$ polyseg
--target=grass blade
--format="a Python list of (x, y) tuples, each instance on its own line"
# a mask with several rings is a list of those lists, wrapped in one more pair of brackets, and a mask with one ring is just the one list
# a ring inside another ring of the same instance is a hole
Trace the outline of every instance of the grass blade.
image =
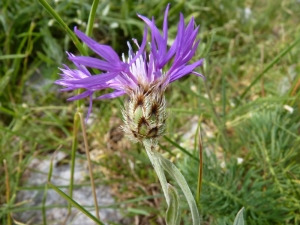
[(93, 27), (96, 14), (96, 12), (99, 2), (99, 0), (94, 0), (93, 2), (89, 16), (86, 32), (87, 37), (88, 36), (92, 36), (91, 35)]
[(272, 68), (274, 64), (278, 62), (281, 58), (294, 48), (299, 42), (300, 44), (300, 38), (295, 41), (289, 46), (283, 50), (280, 54), (276, 56), (264, 70), (257, 76), (245, 90), (240, 97), (242, 100), (251, 88), (268, 70)]
[(93, 220), (96, 224), (100, 225), (104, 225), (104, 223), (103, 223), (97, 219), (97, 218), (75, 201), (63, 192), (53, 184), (49, 182), (48, 181), (48, 185), (56, 191), (59, 195), (65, 199), (71, 204), (74, 206), (88, 217)]
[(97, 218), (100, 220), (100, 217), (98, 205), (96, 193), (96, 189), (93, 174), (92, 167), (92, 163), (90, 158), (90, 154), (88, 145), (86, 132), (85, 125), (83, 118), (81, 113), (78, 113), (79, 117), (80, 117), (81, 127), (83, 135), (85, 150), (86, 155), (88, 164), (90, 180), (92, 189), (93, 196), (96, 213)]
[(87, 54), (81, 43), (80, 43), (78, 39), (74, 33), (67, 25), (63, 20), (55, 11), (47, 2), (48, 1), (42, 0), (38, 0), (38, 1), (48, 12), (62, 27), (62, 28), (66, 30), (67, 34), (68, 33), (72, 40), (75, 45), (82, 55), (87, 55)]
[(180, 203), (180, 199), (178, 194), (175, 188), (169, 184), (168, 185), (168, 191), (170, 199), (170, 204), (168, 207), (166, 214), (166, 221), (167, 225), (179, 225), (180, 223), (180, 209), (179, 205)]
[(198, 179), (197, 186), (196, 199), (196, 203), (199, 204), (200, 200), (202, 186), (203, 174), (203, 148), (201, 134), (200, 129), (200, 125), (199, 128), (199, 133), (198, 131), (199, 139), (199, 164)]
[(199, 159), (198, 159), (193, 155), (185, 149), (175, 142), (171, 140), (171, 139), (166, 136), (163, 137), (174, 146), (181, 150), (183, 152), (187, 155), (189, 156), (196, 161), (199, 162)]

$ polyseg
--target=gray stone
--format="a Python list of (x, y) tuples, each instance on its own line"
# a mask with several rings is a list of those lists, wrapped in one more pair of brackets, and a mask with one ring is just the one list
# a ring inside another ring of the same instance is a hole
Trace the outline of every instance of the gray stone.
[[(27, 170), (23, 173), (26, 180), (23, 185), (25, 187), (30, 187), (33, 189), (19, 191), (17, 195), (17, 203), (28, 202), (22, 206), (28, 208), (28, 210), (22, 212), (14, 213), (14, 219), (23, 223), (36, 225), (39, 224), (43, 224), (43, 219), (41, 206), (44, 194), (44, 188), (46, 183), (51, 162), (51, 156), (41, 159), (34, 158), (30, 163)], [(95, 223), (89, 218), (74, 207), (72, 207), (71, 215), (67, 218), (68, 212), (67, 205), (67, 201), (63, 198), (54, 190), (48, 188), (46, 204), (46, 215), (47, 225), (59, 225), (64, 224), (81, 225), (94, 225)], [(87, 163), (83, 160), (76, 159), (76, 163), (74, 175), (74, 184), (88, 184), (74, 189), (73, 194), (73, 199), (81, 205), (85, 207), (89, 212), (95, 215), (94, 204), (91, 187), (86, 178), (88, 176)], [(109, 225), (111, 221), (114, 224), (129, 224), (123, 218), (118, 210), (114, 208), (101, 208), (113, 204), (115, 202), (110, 192), (109, 186), (101, 185), (97, 185), (96, 190), (98, 203), (100, 210), (100, 215), (101, 221)], [(66, 156), (66, 154), (62, 152), (58, 152), (54, 155), (53, 162), (53, 170), (51, 179), (51, 183), (57, 186), (68, 186), (70, 177), (70, 165), (61, 163)], [(68, 195), (68, 187), (60, 189)], [(39, 205), (40, 209), (33, 209)]]

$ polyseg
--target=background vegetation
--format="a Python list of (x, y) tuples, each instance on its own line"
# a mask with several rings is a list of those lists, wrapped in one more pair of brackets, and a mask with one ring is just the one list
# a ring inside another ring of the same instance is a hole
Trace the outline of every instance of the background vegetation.
[[(127, 52), (127, 41), (134, 37), (141, 41), (143, 25), (135, 13), (155, 18), (160, 28), (163, 18), (163, 11), (167, 3), (172, 2), (169, 17), (170, 38), (175, 38), (179, 12), (183, 13), (187, 21), (193, 16), (201, 28), (198, 36), (202, 40), (196, 58), (205, 57), (205, 64), (202, 71), (206, 78), (206, 82), (192, 75), (174, 83), (167, 92), (169, 115), (166, 135), (160, 142), (161, 150), (180, 167), (194, 192), (197, 186), (198, 166), (198, 139), (195, 127), (200, 123), (204, 154), (204, 170), (203, 185), (199, 207), (204, 224), (232, 224), (236, 212), (244, 205), (247, 224), (300, 224), (300, 218), (300, 100), (300, 44), (296, 45), (300, 35), (300, 2), (296, 0), (263, 0), (169, 1), (161, 0), (145, 1), (100, 1), (92, 36), (99, 42), (111, 45), (118, 53)], [(7, 224), (7, 214), (16, 211), (20, 205), (14, 195), (23, 188), (22, 173), (33, 158), (42, 158), (52, 153), (60, 146), (60, 150), (70, 154), (73, 120), (76, 104), (65, 100), (71, 93), (58, 93), (59, 88), (52, 83), (59, 77), (58, 69), (63, 63), (68, 64), (65, 51), (78, 52), (67, 34), (50, 16), (36, 0), (5, 0), (0, 2), (0, 182), (0, 224)], [(120, 107), (122, 98), (109, 101), (95, 102), (92, 117), (94, 122), (87, 126), (88, 138), (93, 149), (102, 149), (102, 156), (94, 162), (96, 166), (96, 183), (110, 185), (117, 202), (128, 208), (141, 210), (124, 210), (124, 217), (143, 217), (146, 224), (160, 224), (165, 208), (162, 196), (156, 201), (138, 198), (161, 193), (156, 178), (142, 146), (127, 143), (118, 131), (121, 117)], [(49, 2), (72, 30), (75, 26), (84, 31), (92, 1), (67, 0)], [(78, 157), (81, 157), (82, 144), (79, 137)], [(120, 148), (117, 142), (122, 139), (126, 147)], [(21, 211), (31, 210), (22, 204)], [(183, 216), (188, 218), (188, 212), (183, 211)], [(35, 190), (41, 187), (30, 187)]]

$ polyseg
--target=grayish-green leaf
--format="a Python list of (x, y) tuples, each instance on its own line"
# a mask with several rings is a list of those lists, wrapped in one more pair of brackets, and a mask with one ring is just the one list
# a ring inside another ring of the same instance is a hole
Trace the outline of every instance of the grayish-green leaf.
[(197, 206), (194, 198), (187, 183), (185, 179), (181, 173), (175, 165), (171, 162), (163, 157), (163, 156), (156, 152), (154, 152), (154, 153), (159, 160), (159, 161), (161, 165), (176, 181), (180, 187), (185, 196), (189, 206), (192, 214), (193, 224), (194, 225), (199, 225), (200, 223), (200, 218)]
[(159, 161), (159, 160), (151, 149), (152, 145), (151, 141), (147, 140), (146, 140), (143, 142), (147, 153), (150, 160), (153, 166), (161, 184), (164, 194), (167, 203), (169, 206), (170, 199), (169, 201), (168, 189), (168, 185), (163, 169), (160, 164)]
[(237, 214), (235, 218), (234, 223), (233, 225), (244, 225), (244, 220), (243, 216), (244, 206)]
[(167, 225), (179, 225), (180, 223), (180, 213), (179, 200), (180, 202), (179, 196), (176, 190), (172, 185), (168, 184), (168, 190), (170, 201), (170, 203), (166, 212), (166, 221)]

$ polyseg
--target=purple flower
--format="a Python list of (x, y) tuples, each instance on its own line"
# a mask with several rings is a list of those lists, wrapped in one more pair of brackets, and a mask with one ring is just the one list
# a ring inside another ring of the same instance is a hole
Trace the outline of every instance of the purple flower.
[[(132, 93), (140, 93), (159, 88), (163, 92), (169, 84), (188, 74), (193, 74), (204, 77), (194, 70), (202, 65), (203, 58), (193, 63), (189, 63), (196, 51), (200, 41), (196, 39), (199, 27), (195, 27), (194, 17), (185, 27), (183, 15), (181, 13), (178, 27), (178, 31), (175, 39), (172, 45), (168, 48), (168, 23), (167, 19), (169, 7), (169, 4), (165, 11), (162, 34), (156, 26), (154, 19), (150, 20), (144, 16), (138, 15), (146, 24), (143, 39), (140, 46), (134, 38), (134, 42), (138, 49), (136, 53), (128, 42), (129, 54), (127, 60), (123, 54), (121, 61), (118, 55), (110, 46), (104, 45), (98, 43), (75, 28), (75, 34), (93, 51), (100, 56), (101, 59), (87, 56), (75, 56), (68, 53), (69, 58), (78, 69), (71, 69), (64, 65), (65, 69), (61, 69), (61, 79), (54, 82), (65, 87), (62, 91), (67, 91), (79, 89), (85, 89), (84, 92), (67, 100), (76, 100), (88, 97), (90, 98), (90, 105), (88, 115), (90, 114), (92, 103), (92, 97), (94, 92), (110, 88), (114, 91), (94, 99), (106, 99), (115, 98), (126, 94), (132, 97)], [(150, 54), (146, 53), (148, 27), (151, 31)], [(102, 74), (92, 75), (85, 67), (98, 69)], [(171, 62), (169, 69), (165, 68), (168, 62)]]

